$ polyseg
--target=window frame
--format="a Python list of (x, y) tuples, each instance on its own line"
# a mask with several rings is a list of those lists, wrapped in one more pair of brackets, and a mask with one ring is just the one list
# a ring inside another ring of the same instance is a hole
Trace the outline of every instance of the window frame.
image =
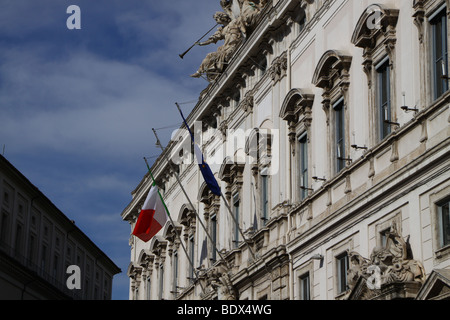
[[(448, 33), (447, 10), (446, 4), (443, 4), (428, 17), (428, 21), (430, 26), (430, 39), (431, 53), (430, 51), (431, 59), (430, 58), (433, 82), (432, 95), (433, 93), (433, 100), (437, 100), (441, 96), (449, 90), (448, 79), (443, 79), (442, 64), (444, 61), (445, 75), (448, 76), (449, 65), (448, 64)], [(441, 50), (440, 55), (438, 58), (436, 37), (437, 35), (438, 25), (440, 25), (441, 37), (440, 42)], [(440, 81), (440, 86), (437, 85)]]
[(210, 217), (210, 227), (211, 237), (213, 241), (212, 246), (210, 261), (215, 262), (217, 259), (217, 253), (215, 249), (213, 248), (217, 248), (217, 235), (218, 237), (217, 228), (218, 219), (216, 211)]
[(158, 291), (159, 300), (162, 300), (164, 296), (164, 265), (162, 262), (159, 266), (159, 270), (158, 274), (159, 278), (159, 293)]
[(239, 245), (240, 231), (239, 233), (240, 224), (239, 226), (240, 210), (240, 200), (239, 193), (235, 193), (232, 198), (233, 202), (233, 213), (235, 220), (234, 222), (233, 220), (233, 238), (234, 248), (237, 248)]
[[(446, 234), (444, 231), (445, 226), (444, 223), (446, 222), (447, 224), (446, 228), (450, 228), (450, 198), (446, 198), (446, 199), (440, 201), (436, 203), (437, 221), (438, 235), (439, 243), (438, 241), (439, 249), (447, 248), (445, 247), (450, 247), (450, 235), (449, 233), (447, 240), (446, 238)], [(447, 211), (446, 213), (447, 217), (447, 221), (445, 221), (444, 220), (444, 216), (443, 207), (447, 205)]]
[[(188, 239), (189, 249), (189, 258), (191, 262), (195, 261), (194, 257), (195, 253), (195, 239), (194, 235), (190, 235)], [(192, 283), (194, 282), (194, 274), (195, 272), (193, 267), (191, 263), (189, 263), (188, 266), (189, 276), (188, 274), (189, 280), (189, 282)]]
[(177, 295), (178, 286), (179, 274), (179, 262), (178, 251), (174, 251), (173, 253), (172, 260), (173, 258), (172, 271), (172, 275), (173, 279), (172, 280), (173, 288), (172, 290), (174, 299), (176, 299)]
[(309, 193), (308, 194), (309, 180), (309, 172), (308, 167), (309, 163), (308, 158), (309, 154), (308, 145), (308, 133), (304, 132), (298, 137), (299, 151), (299, 162), (298, 167), (299, 169), (298, 180), (300, 192), (299, 191), (300, 197), (300, 201), (302, 201), (308, 197)]
[[(299, 300), (311, 300), (311, 278), (310, 273), (309, 271), (299, 276), (298, 281), (299, 279)], [(306, 296), (305, 298), (305, 294), (306, 292)]]
[[(391, 81), (390, 58), (387, 56), (381, 60), (375, 67), (376, 76), (377, 80), (376, 95), (376, 106), (378, 117), (378, 140), (381, 141), (391, 134), (392, 130), (391, 131), (392, 109)], [(386, 97), (384, 100), (384, 95)]]
[(335, 159), (334, 163), (335, 167), (335, 174), (339, 174), (346, 166), (346, 135), (345, 102), (344, 97), (340, 97), (337, 101), (333, 103), (332, 107), (334, 112), (334, 141)]
[[(347, 272), (349, 268), (349, 259), (348, 252), (346, 251), (341, 253), (335, 257), (336, 269), (336, 291), (338, 295), (344, 294), (348, 289), (348, 283)], [(344, 272), (342, 269), (342, 259), (344, 262)]]
[(269, 219), (270, 211), (269, 198), (270, 200), (269, 191), (269, 177), (267, 168), (266, 168), (260, 171), (260, 177), (261, 188), (260, 189), (261, 193), (260, 195), (261, 205), (260, 220), (262, 220), (262, 224), (264, 227)]

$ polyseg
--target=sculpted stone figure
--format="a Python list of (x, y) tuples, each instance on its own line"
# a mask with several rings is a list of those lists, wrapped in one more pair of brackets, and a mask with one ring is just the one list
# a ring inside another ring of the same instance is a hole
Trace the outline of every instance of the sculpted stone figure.
[(375, 247), (371, 254), (370, 259), (366, 259), (355, 252), (349, 252), (349, 260), (351, 264), (347, 273), (348, 277), (348, 284), (351, 289), (354, 288), (359, 278), (363, 276), (366, 280), (373, 274), (368, 271), (369, 267), (374, 266), (379, 268), (381, 284), (404, 282), (416, 282), (423, 283), (425, 280), (425, 271), (422, 265), (419, 261), (413, 259), (408, 244), (397, 230), (395, 223), (393, 223), (390, 230), (387, 234), (387, 238), (386, 245), (382, 247)]
[(242, 33), (248, 35), (249, 31), (251, 31), (252, 27), (254, 26), (261, 11), (262, 7), (253, 1), (244, 0), (242, 3), (241, 10), (241, 14), (239, 18), (241, 21), (240, 25)]
[(267, 0), (256, 0), (252, 1), (246, 0), (221, 0), (220, 4), (225, 12), (218, 12), (213, 16), (217, 23), (223, 25), (206, 41), (197, 43), (198, 45), (203, 46), (213, 43), (217, 43), (220, 40), (224, 40), (224, 44), (218, 48), (216, 52), (211, 52), (205, 57), (197, 71), (190, 76), (197, 78), (205, 74), (209, 82), (213, 81), (223, 72), (227, 63), (229, 62), (239, 46), (243, 41), (244, 37), (249, 35), (253, 28), (262, 9), (266, 4)]
[(208, 278), (210, 282), (211, 287), (215, 290), (217, 290), (218, 298), (220, 300), (236, 300), (237, 298), (235, 289), (232, 284), (228, 271), (226, 267), (222, 265), (218, 265), (211, 270), (208, 275)]
[(232, 20), (225, 12), (217, 12), (214, 16), (214, 18), (218, 23), (223, 25), (223, 27), (219, 27), (215, 34), (210, 37), (207, 41), (199, 43), (200, 46), (216, 43), (220, 40), (224, 40), (224, 44), (218, 48), (216, 52), (209, 53), (203, 61), (197, 72), (190, 76), (195, 77), (199, 77), (203, 74), (207, 74), (209, 80), (215, 79), (219, 73), (223, 71), (225, 63), (229, 60), (242, 40), (242, 34), (239, 25), (240, 21), (237, 19)]

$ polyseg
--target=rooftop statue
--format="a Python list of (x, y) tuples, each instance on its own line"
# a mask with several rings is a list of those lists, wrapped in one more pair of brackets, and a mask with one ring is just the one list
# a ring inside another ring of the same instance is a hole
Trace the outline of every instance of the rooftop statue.
[(212, 52), (207, 55), (200, 66), (197, 72), (190, 76), (194, 77), (199, 77), (203, 74), (207, 74), (208, 80), (214, 80), (219, 73), (223, 71), (225, 63), (230, 59), (238, 46), (241, 42), (243, 37), (242, 36), (239, 25), (239, 20), (237, 19), (232, 20), (229, 15), (223, 12), (217, 12), (214, 16), (214, 18), (218, 23), (223, 25), (205, 42), (201, 42), (197, 45), (204, 46), (212, 43), (216, 43), (220, 40), (224, 40), (224, 44), (218, 48), (216, 52)]
[[(208, 81), (214, 81), (224, 70), (228, 62), (229, 62), (239, 46), (252, 30), (262, 9), (266, 5), (266, 0), (257, 1), (239, 0), (221, 0), (220, 3), (224, 11), (215, 13), (214, 18), (217, 23), (222, 25), (207, 41), (196, 43), (201, 46), (204, 46), (224, 40), (224, 44), (218, 48), (216, 52), (211, 52), (205, 57), (196, 73), (190, 76), (197, 78), (206, 75)], [(235, 11), (238, 7), (238, 12)]]

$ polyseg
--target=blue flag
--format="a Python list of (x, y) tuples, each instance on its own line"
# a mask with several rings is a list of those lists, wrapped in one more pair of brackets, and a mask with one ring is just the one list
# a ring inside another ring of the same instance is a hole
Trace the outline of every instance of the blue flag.
[(220, 196), (221, 194), (221, 190), (209, 166), (205, 161), (202, 153), (199, 147), (194, 140), (194, 136), (191, 131), (188, 125), (178, 104), (176, 104), (184, 123), (188, 130), (192, 140), (194, 144), (194, 149), (198, 164), (201, 172), (206, 183), (213, 194)]
[(197, 144), (194, 144), (194, 148), (197, 160), (198, 165), (206, 183), (213, 194), (220, 196), (221, 194), (221, 190), (210, 168), (206, 162), (205, 163), (203, 155)]

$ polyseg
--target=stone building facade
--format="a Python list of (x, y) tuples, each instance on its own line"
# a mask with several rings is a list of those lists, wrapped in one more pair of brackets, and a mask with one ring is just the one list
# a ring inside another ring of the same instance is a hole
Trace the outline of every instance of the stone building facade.
[(113, 276), (121, 271), (107, 255), (103, 252), (66, 216), (36, 187), (4, 157), (0, 155), (0, 300), (111, 300)]
[[(450, 241), (449, 203), (450, 189), (448, 26), (450, 1), (437, 0), (385, 1), (319, 0), (224, 1), (220, 2), (229, 20), (221, 19), (223, 46), (205, 58), (194, 77), (203, 77), (210, 82), (187, 119), (222, 190), (223, 198), (212, 194), (204, 182), (193, 156), (189, 134), (181, 128), (151, 168), (173, 219), (147, 244), (130, 236), (131, 262), (127, 271), (130, 278), (130, 299), (262, 299), (281, 300), (316, 299), (449, 299)], [(121, 215), (133, 227), (152, 182), (147, 174), (132, 193), (133, 199)], [(187, 189), (185, 195), (178, 181)]]

